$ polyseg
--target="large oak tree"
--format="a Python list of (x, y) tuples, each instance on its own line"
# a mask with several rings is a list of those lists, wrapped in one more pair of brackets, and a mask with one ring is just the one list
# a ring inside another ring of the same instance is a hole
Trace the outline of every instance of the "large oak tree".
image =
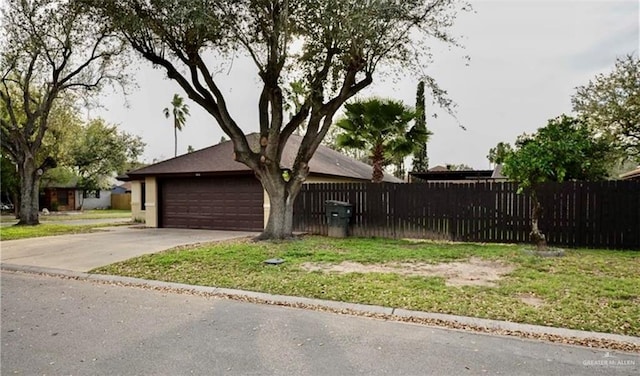
[[(397, 68), (413, 66), (419, 73), (431, 60), (429, 43), (436, 40), (456, 44), (447, 32), (457, 13), (467, 5), (453, 0), (201, 0), (80, 0), (93, 5), (96, 12), (110, 19), (109, 26), (121, 31), (133, 48), (154, 65), (163, 68), (170, 79), (175, 80), (192, 100), (209, 112), (234, 143), (234, 158), (252, 169), (269, 196), (271, 210), (262, 238), (286, 238), (292, 235), (292, 210), (294, 201), (309, 172), (309, 161), (327, 133), (337, 112), (343, 103), (372, 83), (376, 69), (383, 65)], [(211, 62), (230, 61), (237, 55), (247, 56), (255, 63), (262, 86), (258, 107), (260, 144), (251, 146), (227, 105), (228, 98), (223, 94), (214, 75), (215, 67)], [(288, 139), (299, 128), (306, 129), (293, 166), (281, 166), (281, 156)], [(300, 82), (303, 89), (302, 102), (291, 117), (285, 116), (285, 89), (293, 82)], [(283, 178), (283, 168), (291, 168), (290, 178)]]
[(55, 158), (42, 149), (50, 130), (50, 119), (52, 110), (61, 99), (85, 97), (109, 81), (121, 79), (122, 60), (116, 59), (123, 51), (125, 45), (83, 8), (64, 0), (8, 0), (2, 7), (2, 32), (0, 36), (0, 121), (2, 150), (17, 166), (20, 183), (20, 193), (19, 224), (33, 225), (38, 224), (39, 181), (44, 172), (57, 164)]
[(636, 55), (631, 54), (617, 59), (613, 70), (605, 74), (599, 74), (585, 85), (576, 88), (576, 92), (572, 97), (573, 110), (587, 122), (589, 126), (601, 133), (611, 135), (615, 146), (619, 148), (624, 157), (640, 161), (640, 58)]

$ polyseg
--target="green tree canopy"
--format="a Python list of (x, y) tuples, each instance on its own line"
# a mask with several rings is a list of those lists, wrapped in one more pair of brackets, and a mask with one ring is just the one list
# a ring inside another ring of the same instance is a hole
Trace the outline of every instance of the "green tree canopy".
[(399, 101), (375, 98), (362, 101), (357, 101), (345, 105), (345, 116), (335, 124), (343, 131), (335, 138), (338, 146), (369, 151), (373, 167), (372, 182), (379, 182), (383, 181), (383, 167), (410, 154), (428, 138), (428, 134), (424, 128), (414, 125), (409, 128), (409, 123), (413, 121), (416, 115), (413, 109), (409, 108)]
[(612, 155), (612, 148), (605, 137), (599, 137), (581, 120), (564, 115), (549, 121), (546, 127), (541, 128), (533, 135), (523, 135), (518, 138), (513, 149), (505, 148), (503, 174), (518, 183), (522, 188), (530, 188), (539, 183), (550, 182), (562, 182), (568, 180), (598, 180), (606, 178)]
[(110, 178), (122, 171), (133, 162), (142, 154), (145, 145), (139, 136), (133, 136), (125, 132), (118, 130), (116, 126), (107, 124), (103, 119), (94, 119), (84, 126), (77, 136), (75, 144), (71, 153), (71, 160), (70, 164), (79, 176), (77, 187), (86, 190), (98, 190), (108, 188)]
[(71, 167), (67, 165), (63, 165), (52, 168), (48, 170), (42, 175), (40, 188), (43, 189), (49, 187), (76, 187), (80, 179), (76, 171)]
[(598, 180), (607, 178), (608, 168), (614, 155), (610, 144), (606, 138), (597, 136), (582, 120), (564, 115), (557, 118), (549, 120), (547, 125), (531, 135), (524, 134), (518, 137), (513, 148), (509, 144), (501, 143), (490, 153), (495, 161), (503, 163), (502, 173), (519, 184), (520, 190), (529, 189), (532, 194), (534, 205), (532, 215), (532, 238), (539, 248), (546, 248), (546, 240), (539, 228), (538, 223), (541, 211), (541, 206), (536, 194), (536, 189), (541, 183), (550, 182), (561, 182), (569, 180)]
[[(423, 129), (426, 133), (427, 130), (426, 121), (425, 94), (424, 96), (425, 85), (423, 81), (420, 81), (417, 86), (416, 99), (416, 108), (415, 106), (416, 116), (415, 123), (416, 127)], [(428, 170), (429, 166), (427, 147), (427, 139), (423, 144), (419, 144), (416, 148), (413, 154), (414, 154), (412, 165), (412, 170), (415, 172), (423, 172)]]
[(50, 131), (52, 111), (61, 98), (87, 98), (106, 83), (123, 80), (122, 69), (126, 61), (115, 58), (124, 52), (124, 44), (105, 27), (96, 23), (96, 15), (88, 13), (75, 2), (62, 0), (10, 0), (2, 3), (0, 43), (0, 142), (3, 151), (17, 167), (20, 180), (20, 224), (33, 225), (38, 223), (39, 181), (44, 172), (58, 163), (54, 155), (49, 155), (42, 148)]
[(15, 164), (6, 156), (0, 153), (0, 202), (7, 203), (17, 204), (17, 196), (19, 192), (19, 178), (17, 173)]
[(513, 150), (510, 144), (503, 142), (499, 142), (496, 147), (490, 149), (487, 158), (491, 163), (496, 164), (503, 164), (504, 160), (507, 155), (513, 152)]
[(598, 75), (586, 85), (578, 87), (572, 98), (573, 109), (589, 126), (603, 135), (612, 135), (612, 140), (624, 156), (640, 161), (640, 58), (636, 55), (629, 55), (625, 57), (616, 59), (615, 68), (610, 73)]
[[(58, 98), (53, 104), (49, 114), (47, 130), (44, 134), (37, 153), (32, 157), (42, 173), (40, 178), (51, 181), (53, 176), (61, 176), (55, 171), (49, 175), (50, 169), (57, 170), (56, 166), (65, 166), (71, 161), (70, 153), (73, 149), (77, 136), (80, 131), (82, 124), (78, 110), (75, 105), (73, 97), (67, 94)], [(3, 167), (2, 190), (5, 194), (4, 201), (8, 195), (14, 204), (19, 210), (21, 199), (21, 179), (18, 166), (10, 153), (3, 149)], [(0, 101), (0, 116), (8, 117), (6, 102)], [(19, 121), (24, 121), (27, 117), (19, 109), (13, 112)]]

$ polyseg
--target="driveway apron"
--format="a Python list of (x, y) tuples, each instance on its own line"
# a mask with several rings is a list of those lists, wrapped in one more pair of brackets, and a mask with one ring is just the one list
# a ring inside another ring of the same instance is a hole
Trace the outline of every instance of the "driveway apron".
[(248, 237), (258, 235), (253, 232), (152, 228), (116, 227), (101, 228), (99, 232), (83, 234), (54, 236), (6, 241), (0, 242), (0, 259), (3, 264), (34, 266), (83, 272), (87, 272), (92, 269), (146, 254), (155, 253), (178, 246)]

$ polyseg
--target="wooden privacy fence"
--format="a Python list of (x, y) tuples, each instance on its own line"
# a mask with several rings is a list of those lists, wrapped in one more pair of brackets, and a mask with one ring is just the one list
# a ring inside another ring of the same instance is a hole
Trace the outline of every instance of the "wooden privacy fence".
[(111, 209), (124, 210), (131, 210), (131, 193), (125, 193), (121, 194), (111, 194)]
[[(327, 235), (327, 221), (325, 217), (325, 200), (347, 201), (353, 205), (353, 216), (348, 227), (352, 236), (377, 236), (381, 237), (443, 239), (461, 241), (512, 243), (529, 242), (532, 200), (529, 193), (517, 194), (517, 185), (513, 183), (482, 182), (478, 183), (430, 183), (418, 184), (328, 183), (304, 185), (294, 205), (294, 230)], [(545, 184), (538, 189), (538, 196), (543, 208), (540, 226), (550, 244), (556, 245), (632, 249), (640, 249), (640, 182), (621, 181), (601, 182), (573, 182)]]

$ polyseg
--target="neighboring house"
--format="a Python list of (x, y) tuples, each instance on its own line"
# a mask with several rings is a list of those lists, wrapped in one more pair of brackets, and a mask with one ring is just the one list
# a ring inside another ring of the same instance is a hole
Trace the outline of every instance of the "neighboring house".
[[(144, 220), (147, 227), (165, 227), (261, 231), (264, 227), (269, 215), (270, 206), (268, 197), (252, 171), (247, 166), (233, 160), (233, 145), (230, 140), (217, 145), (190, 153), (139, 169), (127, 173), (131, 185), (132, 197), (131, 204), (133, 220)], [(321, 145), (309, 163), (310, 173), (305, 183), (324, 182), (354, 182), (371, 181), (372, 167)], [(282, 156), (283, 169), (292, 165), (302, 138), (292, 134)], [(251, 145), (257, 145), (259, 135), (250, 133), (247, 137)], [(391, 175), (385, 174), (385, 182), (403, 182)]]
[(131, 182), (125, 182), (119, 185), (114, 185), (111, 191), (112, 194), (123, 194), (130, 193), (131, 191)]
[(446, 166), (438, 165), (431, 168), (429, 168), (427, 172), (447, 171), (450, 171)]
[(39, 206), (41, 210), (45, 208), (51, 211), (69, 211), (76, 210), (78, 199), (76, 192), (76, 188), (73, 186), (65, 186), (61, 184), (53, 184), (50, 186), (45, 187), (40, 191)]
[(620, 174), (620, 179), (625, 180), (640, 181), (640, 167), (639, 167), (634, 170), (628, 172), (621, 175)]
[(502, 165), (498, 165), (492, 170), (459, 170), (452, 171), (443, 166), (437, 166), (425, 172), (411, 172), (410, 175), (415, 178), (428, 182), (439, 182), (462, 183), (487, 182), (499, 182), (506, 181), (506, 177), (501, 174)]
[(40, 209), (46, 208), (51, 211), (71, 211), (83, 209), (85, 210), (96, 209), (105, 209), (111, 207), (111, 190), (88, 191), (84, 191), (75, 187), (75, 184), (63, 184), (51, 183), (41, 190), (39, 203)]
[(77, 209), (89, 210), (94, 209), (107, 209), (111, 207), (111, 198), (112, 190), (105, 190), (87, 191), (77, 190), (77, 195), (82, 198), (77, 207)]

